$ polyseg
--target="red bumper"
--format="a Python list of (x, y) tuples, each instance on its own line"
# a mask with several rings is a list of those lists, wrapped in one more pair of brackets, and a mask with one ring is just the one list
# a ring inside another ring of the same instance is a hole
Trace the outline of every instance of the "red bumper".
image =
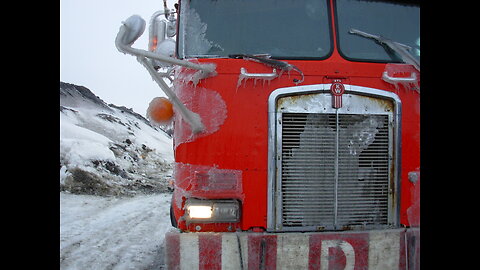
[(182, 233), (175, 231), (166, 233), (166, 259), (167, 269), (186, 269), (190, 270), (199, 269), (420, 269), (420, 231), (417, 227), (413, 229), (378, 230), (363, 232), (335, 232), (313, 233), (256, 233), (250, 232), (228, 233)]

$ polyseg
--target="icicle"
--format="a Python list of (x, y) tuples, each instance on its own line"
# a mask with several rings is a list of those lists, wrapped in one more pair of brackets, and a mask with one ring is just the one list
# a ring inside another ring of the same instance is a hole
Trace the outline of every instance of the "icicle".
[(249, 60), (267, 65), (268, 66), (281, 70), (280, 73), (279, 78), (283, 72), (284, 71), (288, 71), (294, 70), (298, 72), (301, 76), (302, 77), (300, 80), (296, 79), (294, 79), (294, 83), (297, 85), (303, 82), (304, 80), (304, 75), (302, 71), (300, 69), (293, 65), (286, 62), (277, 60), (269, 59), (269, 55), (268, 57), (262, 56), (264, 57), (246, 54), (236, 54), (234, 55), (229, 55), (229, 57), (237, 59), (242, 59)]
[(255, 87), (258, 80), (262, 80), (263, 84), (263, 86), (265, 85), (265, 81), (268, 81), (270, 84), (270, 81), (278, 77), (278, 74), (276, 73), (276, 69), (272, 69), (272, 73), (248, 73), (246, 69), (242, 67), (240, 71), (239, 77), (237, 83), (237, 90), (244, 80), (245, 81), (244, 86), (245, 88), (246, 82), (249, 78), (254, 80), (254, 85)]
[[(419, 81), (420, 72), (414, 69), (414, 67), (410, 65), (400, 64), (387, 64), (384, 71), (382, 75), (382, 80), (388, 83), (392, 84), (397, 92), (400, 90), (400, 85), (402, 85), (405, 89), (410, 90), (414, 90), (420, 93), (420, 86)], [(410, 77), (401, 77), (398, 75), (406, 75)]]

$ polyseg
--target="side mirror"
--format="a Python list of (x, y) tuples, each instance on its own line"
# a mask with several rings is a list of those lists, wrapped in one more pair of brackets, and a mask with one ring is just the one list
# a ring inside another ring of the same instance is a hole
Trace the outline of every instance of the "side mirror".
[[(119, 52), (135, 56), (140, 63), (145, 67), (155, 81), (164, 92), (181, 115), (191, 126), (194, 135), (205, 130), (204, 126), (199, 115), (191, 111), (183, 104), (170, 87), (166, 84), (162, 78), (167, 77), (169, 72), (163, 74), (158, 72), (158, 67), (169, 67), (176, 65), (198, 70), (195, 74), (197, 79), (200, 79), (215, 75), (216, 64), (199, 64), (184, 60), (177, 59), (172, 57), (175, 49), (175, 42), (170, 38), (176, 33), (172, 31), (175, 21), (173, 13), (167, 11), (162, 12), (156, 12), (152, 18), (150, 26), (150, 32), (149, 51), (133, 48), (131, 46), (143, 33), (145, 29), (145, 22), (139, 15), (133, 15), (123, 22), (115, 39), (115, 45)], [(158, 16), (167, 13), (168, 22), (156, 22)]]
[(126, 31), (122, 38), (121, 37), (121, 42), (125, 45), (130, 46), (142, 35), (145, 29), (145, 24), (146, 26), (145, 20), (138, 15), (132, 15), (124, 22), (123, 22), (126, 29)]
[[(167, 10), (165, 11), (158, 11), (153, 14), (150, 21), (149, 32), (149, 51), (165, 56), (174, 57), (175, 53), (175, 42), (172, 38), (176, 33), (176, 20), (173, 12)], [(172, 66), (166, 63), (154, 60), (154, 64), (155, 68)], [(167, 13), (168, 22), (161, 18), (161, 15), (165, 15), (166, 11)]]
[(165, 38), (166, 23), (164, 20), (160, 19), (160, 14), (155, 13), (152, 17), (150, 21), (149, 32), (149, 45), (148, 50), (154, 53), (156, 49), (158, 44), (162, 42)]

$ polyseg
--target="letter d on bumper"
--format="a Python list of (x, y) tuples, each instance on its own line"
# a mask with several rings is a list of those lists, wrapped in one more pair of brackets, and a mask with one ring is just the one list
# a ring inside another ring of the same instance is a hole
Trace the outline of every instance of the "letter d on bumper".
[(167, 232), (165, 239), (166, 263), (167, 269), (185, 269), (189, 270), (202, 269), (314, 269), (383, 269), (420, 269), (419, 259), (420, 233), (418, 228), (410, 229), (377, 230), (358, 232), (288, 233), (257, 233), (249, 232), (227, 233), (181, 233), (177, 231)]

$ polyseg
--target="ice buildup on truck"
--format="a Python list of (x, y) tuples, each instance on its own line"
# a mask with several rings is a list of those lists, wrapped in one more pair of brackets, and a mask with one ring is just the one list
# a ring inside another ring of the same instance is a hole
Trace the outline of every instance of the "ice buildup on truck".
[(176, 229), (166, 234), (166, 268), (174, 269), (420, 269), (420, 1), (274, 0), (240, 1), (236, 0), (179, 0), (174, 9), (165, 8), (152, 16), (149, 28), (150, 50), (132, 48), (143, 27), (142, 18), (134, 17), (123, 22), (115, 43), (119, 51), (134, 56), (147, 70), (173, 105), (173, 130), (175, 161), (174, 188), (171, 205), (171, 222)]

